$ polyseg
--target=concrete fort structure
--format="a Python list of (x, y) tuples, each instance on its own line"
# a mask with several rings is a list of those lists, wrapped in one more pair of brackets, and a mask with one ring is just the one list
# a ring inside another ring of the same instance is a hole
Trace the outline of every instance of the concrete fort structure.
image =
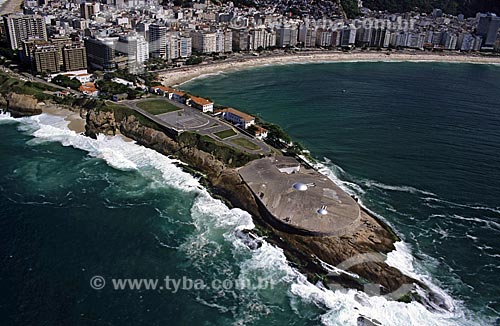
[(287, 157), (268, 157), (253, 161), (238, 170), (245, 183), (249, 186), (257, 201), (263, 214), (271, 225), (286, 232), (308, 235), (323, 236), (340, 236), (354, 232), (360, 226), (361, 212), (360, 207), (357, 202), (336, 185), (333, 181), (313, 169), (301, 165), (295, 158)]

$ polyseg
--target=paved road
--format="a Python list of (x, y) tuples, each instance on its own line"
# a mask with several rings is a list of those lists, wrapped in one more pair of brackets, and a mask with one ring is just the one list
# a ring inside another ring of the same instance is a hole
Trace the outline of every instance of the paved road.
[[(239, 150), (253, 154), (266, 154), (271, 152), (270, 147), (265, 143), (254, 138), (241, 133), (229, 123), (223, 120), (201, 112), (199, 110), (163, 97), (156, 97), (145, 99), (122, 101), (120, 103), (125, 105), (147, 117), (156, 123), (165, 127), (177, 130), (179, 133), (183, 131), (191, 131), (199, 134), (208, 136), (217, 141), (223, 143), (228, 146), (233, 147)], [(158, 115), (154, 115), (138, 107), (137, 104), (156, 100), (163, 100), (171, 104), (180, 108), (180, 110)], [(243, 138), (258, 146), (259, 150), (251, 150), (231, 142), (231, 141), (237, 138)], [(223, 139), (218, 138), (214, 133), (232, 128), (236, 133), (236, 135)]]

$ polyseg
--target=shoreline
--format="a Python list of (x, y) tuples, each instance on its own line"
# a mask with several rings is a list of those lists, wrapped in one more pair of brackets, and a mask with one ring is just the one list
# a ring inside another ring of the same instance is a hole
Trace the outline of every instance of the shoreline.
[[(67, 126), (68, 129), (78, 134), (85, 134), (86, 119), (82, 118), (78, 112), (72, 111), (68, 109), (60, 107), (44, 107), (42, 110), (43, 113), (51, 115), (56, 116), (64, 117), (64, 120), (68, 123)], [(134, 142), (134, 140), (122, 134), (119, 131), (115, 134), (120, 137), (127, 142)]]
[(247, 57), (238, 61), (227, 61), (183, 67), (159, 73), (159, 80), (166, 86), (179, 86), (195, 79), (228, 72), (234, 72), (242, 70), (267, 66), (298, 64), (314, 64), (327, 63), (350, 62), (430, 62), (453, 63), (486, 64), (500, 65), (500, 56), (463, 55), (459, 54), (454, 55), (449, 53), (444, 54), (424, 53), (397, 53), (385, 52), (367, 52), (345, 53), (341, 52), (284, 54), (271, 56)]
[(71, 110), (59, 107), (47, 106), (42, 108), (42, 112), (50, 115), (64, 117), (64, 121), (68, 122), (67, 128), (79, 134), (85, 132), (85, 119), (81, 118), (78, 112), (71, 111)]

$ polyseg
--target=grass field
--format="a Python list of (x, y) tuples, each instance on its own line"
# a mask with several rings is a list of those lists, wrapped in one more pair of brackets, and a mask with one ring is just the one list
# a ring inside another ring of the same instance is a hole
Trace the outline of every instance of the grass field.
[(166, 101), (162, 100), (151, 100), (149, 101), (144, 101), (137, 103), (137, 107), (138, 107), (154, 115), (158, 115), (161, 114), (175, 111), (180, 110), (180, 108)]
[(215, 135), (221, 139), (223, 139), (236, 135), (236, 133), (235, 131), (231, 129), (227, 129), (219, 132), (215, 132), (214, 135)]
[(258, 150), (260, 147), (255, 144), (244, 138), (236, 138), (229, 141), (235, 144), (250, 150)]

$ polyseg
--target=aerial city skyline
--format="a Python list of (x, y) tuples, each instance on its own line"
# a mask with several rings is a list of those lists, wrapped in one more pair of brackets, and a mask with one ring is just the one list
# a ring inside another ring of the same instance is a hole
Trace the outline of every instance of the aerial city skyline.
[(232, 325), (358, 326), (399, 325), (479, 326), (499, 324), (500, 190), (500, 116), (498, 109), (500, 65), (500, 18), (496, 1), (462, 0), (364, 0), (322, 0), (112, 1), (6, 0), (0, 3), (0, 320), (0, 325)]

